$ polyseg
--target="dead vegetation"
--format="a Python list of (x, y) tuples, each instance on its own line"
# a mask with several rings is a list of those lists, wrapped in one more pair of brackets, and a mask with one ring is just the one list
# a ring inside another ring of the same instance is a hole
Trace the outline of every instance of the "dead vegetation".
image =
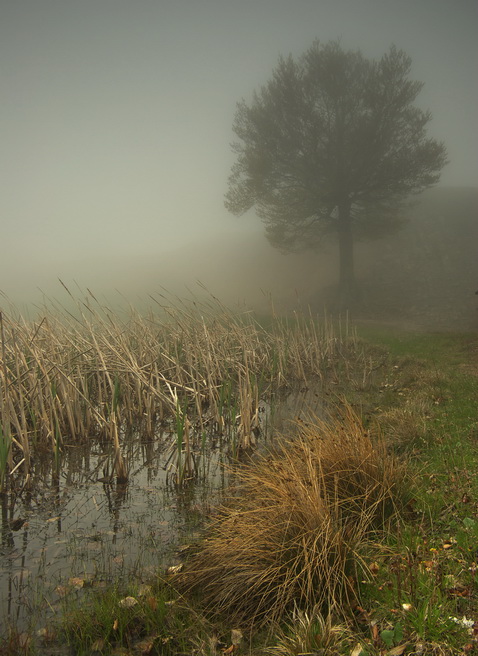
[(239, 473), (238, 494), (224, 506), (206, 534), (206, 538), (178, 578), (177, 585), (191, 594), (197, 594), (207, 610), (245, 624), (259, 625), (280, 620), (295, 607), (320, 609), (327, 614), (343, 615), (356, 601), (356, 576), (367, 576), (367, 568), (363, 559), (364, 548), (376, 533), (386, 529), (405, 506), (407, 497), (406, 469), (387, 450), (382, 441), (372, 439), (350, 407), (346, 407), (336, 418), (325, 421), (316, 418), (309, 423), (300, 423), (295, 439), (285, 440), (277, 451), (265, 455)]
[[(295, 315), (290, 321), (274, 317), (263, 326), (248, 311), (232, 313), (215, 298), (170, 301), (165, 297), (155, 298), (155, 311), (143, 316), (133, 310), (125, 314), (102, 305), (90, 291), (84, 299), (70, 298), (73, 310), (54, 305), (42, 309), (38, 319), (28, 322), (14, 311), (1, 312), (0, 387), (0, 469), (2, 486), (15, 475), (23, 485), (30, 485), (32, 451), (51, 451), (57, 467), (62, 451), (69, 446), (100, 438), (108, 441), (114, 447), (114, 472), (119, 481), (127, 479), (128, 470), (121, 451), (125, 436), (135, 432), (153, 439), (158, 426), (166, 422), (197, 426), (196, 435), (234, 433), (241, 447), (249, 447), (257, 416), (259, 397), (271, 391), (303, 384), (312, 378), (319, 380), (344, 357), (355, 351), (353, 334), (337, 332), (326, 318), (318, 323), (316, 317)], [(181, 436), (193, 441), (192, 430)]]

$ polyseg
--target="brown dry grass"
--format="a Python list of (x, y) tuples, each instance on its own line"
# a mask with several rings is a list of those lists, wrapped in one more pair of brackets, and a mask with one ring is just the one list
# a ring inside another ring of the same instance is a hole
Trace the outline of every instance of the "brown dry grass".
[(411, 452), (413, 448), (423, 446), (426, 439), (428, 425), (427, 421), (430, 415), (429, 402), (419, 399), (413, 399), (406, 403), (403, 407), (393, 408), (380, 413), (375, 419), (375, 423), (378, 429), (387, 435), (387, 442), (391, 448), (398, 452)]
[(275, 644), (265, 649), (265, 653), (274, 656), (298, 656), (322, 654), (338, 655), (347, 652), (354, 635), (345, 624), (336, 623), (330, 614), (325, 617), (320, 613), (320, 608), (316, 606), (311, 611), (297, 610), (293, 613), (293, 620), (283, 628), (279, 629)]
[[(114, 466), (119, 479), (127, 477), (127, 465), (122, 458), (123, 436), (138, 431), (153, 437), (159, 422), (170, 421), (176, 416), (179, 404), (200, 426), (202, 434), (205, 422), (219, 431), (235, 430), (235, 417), (239, 416), (241, 446), (249, 446), (257, 415), (259, 394), (290, 385), (304, 384), (309, 377), (321, 377), (324, 371), (356, 348), (353, 335), (336, 336), (328, 320), (318, 323), (316, 317), (295, 315), (290, 321), (273, 317), (265, 328), (249, 312), (232, 313), (215, 298), (188, 301), (157, 299), (157, 312), (143, 316), (132, 310), (128, 313), (117, 312), (100, 303), (90, 291), (85, 299), (78, 300), (67, 290), (75, 307), (72, 311), (54, 305), (43, 308), (37, 320), (27, 321), (13, 310), (0, 312), (0, 429), (5, 448), (0, 454), (0, 466), (3, 484), (14, 471), (29, 483), (31, 450), (42, 448), (57, 454), (68, 444), (76, 444), (100, 437), (111, 441), (115, 451)], [(231, 390), (228, 399), (224, 398), (224, 388)]]
[(240, 622), (260, 625), (280, 618), (295, 605), (304, 608), (317, 607), (340, 614), (343, 608), (357, 601), (354, 580), (357, 572), (366, 570), (361, 553), (374, 532), (386, 529), (405, 503), (405, 470), (386, 450), (382, 441), (373, 442), (352, 410), (347, 406), (340, 416), (326, 421), (319, 420), (299, 426), (297, 438), (285, 441), (277, 451), (262, 457), (239, 473), (240, 484), (235, 497), (220, 511), (198, 552), (193, 556), (178, 580), (178, 585), (199, 597), (210, 612), (223, 614)]

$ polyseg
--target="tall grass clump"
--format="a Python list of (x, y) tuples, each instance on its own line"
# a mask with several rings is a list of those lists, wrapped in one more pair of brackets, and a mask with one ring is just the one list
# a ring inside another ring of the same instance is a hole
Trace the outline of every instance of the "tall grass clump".
[(274, 656), (304, 656), (304, 654), (336, 654), (347, 653), (352, 637), (350, 629), (345, 624), (335, 624), (331, 615), (323, 617), (319, 608), (315, 607), (309, 611), (296, 610), (291, 621), (283, 628), (279, 629), (275, 645), (266, 648), (265, 653)]
[(207, 531), (205, 539), (178, 579), (178, 585), (200, 599), (207, 610), (244, 622), (260, 625), (281, 618), (294, 607), (320, 609), (326, 614), (345, 615), (348, 607), (357, 602), (356, 576), (366, 576), (364, 549), (378, 532), (386, 530), (404, 507), (407, 487), (405, 469), (389, 454), (381, 441), (373, 441), (351, 409), (347, 407), (336, 418), (299, 424), (296, 438), (285, 440), (277, 450), (261, 457), (239, 473), (239, 486)]

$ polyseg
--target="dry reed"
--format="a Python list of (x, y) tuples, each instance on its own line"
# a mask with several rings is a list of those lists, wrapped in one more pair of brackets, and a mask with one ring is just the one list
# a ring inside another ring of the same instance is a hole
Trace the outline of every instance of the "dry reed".
[(1, 316), (0, 404), (0, 484), (14, 471), (28, 483), (32, 449), (49, 450), (57, 455), (70, 444), (84, 443), (99, 437), (109, 440), (114, 447), (114, 465), (118, 479), (127, 478), (127, 465), (122, 458), (121, 443), (126, 433), (140, 431), (153, 437), (160, 421), (174, 422), (178, 400), (195, 421), (215, 426), (217, 431), (238, 430), (234, 422), (237, 414), (242, 446), (251, 445), (260, 394), (318, 376), (341, 356), (346, 341), (336, 337), (329, 321), (318, 323), (313, 316), (296, 317), (291, 321), (273, 318), (265, 328), (249, 312), (233, 313), (214, 298), (169, 301), (164, 297), (154, 298), (158, 311), (142, 316), (132, 309), (127, 315), (100, 304), (91, 291), (82, 299), (77, 299), (67, 290), (75, 306), (71, 311), (51, 303), (43, 308), (37, 320), (27, 321), (13, 311)]

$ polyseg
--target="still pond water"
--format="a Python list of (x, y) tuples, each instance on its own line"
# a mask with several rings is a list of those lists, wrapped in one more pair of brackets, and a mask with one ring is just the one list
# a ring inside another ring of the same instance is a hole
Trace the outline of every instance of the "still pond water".
[[(64, 448), (59, 477), (52, 476), (52, 457), (36, 462), (35, 483), (29, 492), (0, 495), (1, 510), (0, 579), (0, 636), (10, 625), (21, 631), (36, 631), (61, 612), (65, 598), (82, 594), (83, 588), (124, 580), (148, 581), (156, 572), (176, 563), (178, 547), (197, 537), (205, 519), (231, 481), (230, 466), (230, 442), (209, 435), (206, 449), (196, 454), (197, 478), (181, 489), (171, 483), (168, 472), (175, 435), (167, 431), (158, 433), (153, 440), (142, 441), (140, 435), (125, 445), (123, 453), (129, 469), (129, 479), (126, 485), (103, 481), (105, 464), (111, 462), (112, 452), (102, 444)], [(281, 399), (280, 410), (272, 413), (269, 403), (261, 401), (259, 447), (274, 439), (276, 429), (305, 409), (317, 414), (318, 394), (304, 391)]]

